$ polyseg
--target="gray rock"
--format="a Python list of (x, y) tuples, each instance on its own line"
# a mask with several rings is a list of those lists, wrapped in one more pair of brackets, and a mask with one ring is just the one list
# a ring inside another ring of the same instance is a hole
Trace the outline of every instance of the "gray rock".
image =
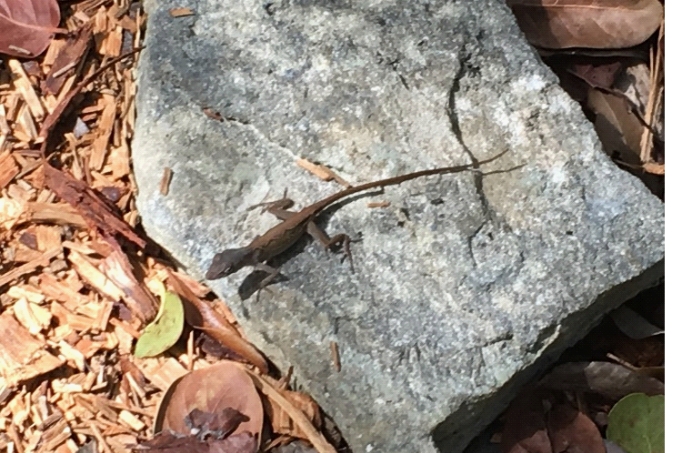
[[(250, 2), (195, 0), (176, 3), (145, 1), (150, 16), (139, 75), (138, 114), (133, 150), (139, 209), (147, 232), (193, 274), (202, 277), (214, 254), (224, 248), (242, 246), (277, 222), (271, 215), (247, 210), (249, 206), (281, 197), (285, 187), (302, 207), (340, 188), (321, 181), (294, 164), (301, 156), (330, 166), (353, 184), (416, 170), (481, 160), (508, 148), (509, 153), (485, 169), (511, 171), (483, 176), (472, 172), (415, 180), (376, 196), (358, 197), (321, 217), (329, 232), (362, 233), (362, 241), (353, 245), (356, 272), (312, 241), (303, 241), (277, 262), (287, 280), (272, 285), (272, 293), (262, 292), (260, 299), (241, 297), (250, 279), (248, 270), (211, 283), (244, 325), (250, 339), (283, 369), (294, 364), (298, 386), (312, 394), (337, 423), (355, 452), (460, 452), (480, 429), (501, 411), (517, 387), (581, 337), (607, 312), (663, 275), (664, 205), (648, 193), (639, 181), (618, 169), (602, 152), (591, 126), (522, 38), (508, 9), (499, 1), (469, 2), (342, 1)], [(342, 370), (336, 373), (330, 358), (330, 341), (340, 345)], [(158, 193), (164, 167), (174, 171), (168, 196)], [(191, 6), (195, 15), (175, 19), (168, 13), (171, 6)], [(390, 200), (390, 208), (367, 209), (366, 201)], [(210, 119), (201, 109), (220, 112), (225, 121)]]

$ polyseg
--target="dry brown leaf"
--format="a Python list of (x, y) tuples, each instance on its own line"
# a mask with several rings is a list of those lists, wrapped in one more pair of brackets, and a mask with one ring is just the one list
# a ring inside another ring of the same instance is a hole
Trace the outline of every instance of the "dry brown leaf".
[(553, 453), (545, 422), (545, 412), (542, 397), (549, 394), (529, 389), (525, 389), (513, 400), (505, 413), (505, 419), (500, 446), (502, 452), (507, 453)]
[(264, 373), (268, 373), (268, 366), (266, 360), (252, 345), (240, 336), (236, 330), (222, 315), (211, 308), (208, 303), (199, 299), (180, 278), (172, 272), (168, 272), (168, 282), (181, 297), (184, 305), (186, 323), (196, 329), (201, 330), (244, 359), (258, 368)]
[[(202, 283), (183, 273), (174, 271), (174, 275), (173, 276), (179, 279), (182, 283), (186, 285), (189, 290), (196, 296), (199, 298), (205, 298), (211, 293), (211, 289), (207, 286)], [(167, 277), (169, 268), (162, 266), (159, 268), (163, 275), (163, 279)], [(232, 312), (228, 312), (227, 317), (228, 321), (232, 324), (235, 324), (235, 319), (231, 313)]]
[(568, 404), (561, 404), (553, 407), (548, 417), (548, 429), (552, 447), (554, 452), (572, 452), (595, 453), (604, 453), (606, 452), (601, 435), (596, 425), (589, 417)]
[(48, 46), (52, 36), (58, 29), (60, 18), (60, 10), (56, 0), (0, 0), (0, 52), (17, 57), (34, 57), (42, 53)]
[(268, 399), (279, 407), (282, 411), (286, 412), (297, 428), (302, 434), (302, 438), (307, 439), (319, 453), (336, 453), (336, 450), (316, 428), (310, 418), (292, 402), (286, 398), (282, 392), (266, 378), (258, 375), (240, 365), (237, 365), (243, 370), (247, 372), (253, 381), (258, 390), (264, 394)]
[[(269, 401), (270, 405), (265, 408), (270, 418), (273, 429), (277, 433), (307, 440), (309, 440), (301, 426), (294, 422), (291, 416), (284, 409), (284, 407), (271, 398)], [(277, 391), (289, 402), (304, 413), (308, 420), (317, 428), (321, 427), (322, 421), (318, 404), (307, 394), (277, 387)]]
[(536, 46), (553, 49), (560, 49), (573, 47), (607, 49), (613, 49), (631, 47), (642, 43), (656, 31), (663, 18), (663, 7), (659, 0), (507, 0), (522, 30), (530, 43)]
[(539, 388), (529, 387), (522, 390), (518, 396), (513, 400), (505, 414), (505, 422), (501, 436), (500, 450), (505, 453), (545, 453), (572, 452), (605, 453), (604, 444), (598, 429), (594, 422), (587, 416), (573, 407), (564, 398), (557, 398), (555, 393)]
[[(185, 421), (186, 417), (195, 409), (216, 415), (221, 414), (228, 409), (233, 409), (246, 416), (248, 420), (235, 419), (236, 423), (234, 427), (229, 433), (238, 434), (247, 431), (253, 434), (259, 442), (264, 418), (262, 403), (255, 386), (248, 374), (239, 367), (237, 362), (223, 361), (206, 368), (193, 371), (178, 379), (172, 384), (163, 397), (155, 421), (154, 428), (155, 432), (167, 430), (186, 435), (190, 434), (191, 428)], [(222, 430), (227, 430), (227, 426), (220, 426)]]
[(629, 110), (625, 100), (617, 96), (595, 89), (590, 89), (588, 93), (587, 107), (596, 114), (595, 128), (605, 150), (611, 155), (618, 153), (621, 161), (636, 165), (641, 163), (639, 156), (642, 125), (638, 118)]
[(625, 98), (620, 97), (591, 88), (588, 92), (587, 107), (597, 114), (594, 123), (598, 136), (606, 152), (620, 163), (628, 168), (638, 170), (642, 170), (646, 172), (630, 171), (636, 176), (655, 194), (663, 193), (663, 180), (657, 176), (659, 168), (642, 164), (640, 153), (642, 131), (644, 130), (643, 124), (633, 112), (628, 107), (628, 103)]

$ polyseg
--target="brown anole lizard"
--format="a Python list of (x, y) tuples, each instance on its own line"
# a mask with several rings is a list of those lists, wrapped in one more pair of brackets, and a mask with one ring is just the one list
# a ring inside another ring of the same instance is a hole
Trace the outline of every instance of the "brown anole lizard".
[[(206, 274), (207, 279), (212, 280), (227, 276), (236, 272), (244, 267), (251, 266), (271, 274), (262, 281), (269, 283), (280, 271), (266, 264), (268, 260), (282, 253), (296, 243), (305, 232), (309, 232), (320, 240), (328, 248), (338, 243), (342, 243), (346, 255), (351, 259), (348, 245), (350, 241), (349, 236), (342, 234), (330, 238), (319, 230), (314, 221), (319, 214), (330, 205), (345, 197), (370, 189), (400, 184), (406, 181), (425, 176), (466, 171), (493, 161), (502, 156), (507, 150), (488, 159), (472, 164), (438, 168), (414, 172), (363, 184), (348, 188), (327, 197), (308, 206), (297, 212), (291, 212), (280, 209), (277, 201), (267, 210), (284, 220), (262, 235), (255, 238), (246, 247), (227, 249), (215, 255)], [(290, 200), (279, 200), (283, 202)]]

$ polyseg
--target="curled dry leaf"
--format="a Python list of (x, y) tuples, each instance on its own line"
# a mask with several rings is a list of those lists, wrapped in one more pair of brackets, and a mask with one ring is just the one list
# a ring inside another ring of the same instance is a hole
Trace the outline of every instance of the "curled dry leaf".
[(58, 29), (60, 18), (60, 10), (56, 0), (0, 0), (0, 52), (17, 57), (34, 57), (42, 53), (48, 46), (52, 36)]
[[(309, 440), (299, 425), (293, 421), (292, 417), (285, 411), (283, 406), (274, 400), (270, 399), (266, 411), (269, 415), (273, 427), (275, 432), (281, 434), (286, 434), (293, 437)], [(318, 404), (307, 394), (284, 389), (277, 388), (277, 391), (288, 401), (303, 412), (316, 428), (320, 428), (322, 421)]]
[(596, 114), (595, 123), (595, 129), (606, 150), (612, 154), (617, 153), (620, 160), (629, 164), (637, 165), (641, 163), (639, 158), (640, 140), (642, 129), (642, 125), (638, 118), (630, 109), (624, 98), (600, 90), (590, 89), (588, 93), (587, 107)]
[[(231, 434), (237, 434), (247, 431), (255, 437), (259, 445), (264, 415), (262, 403), (253, 382), (248, 374), (234, 362), (222, 361), (207, 368), (193, 371), (175, 381), (166, 392), (160, 404), (154, 425), (155, 432), (168, 430), (185, 435), (190, 434), (193, 418), (187, 418), (195, 408), (206, 413), (214, 414), (209, 423), (209, 430), (217, 430), (212, 421), (217, 420), (225, 421), (228, 409), (233, 409), (246, 416), (248, 420), (240, 423)], [(219, 430), (227, 430), (227, 427), (219, 426)]]
[(300, 437), (309, 441), (318, 453), (336, 453), (336, 449), (330, 444), (316, 427), (312, 420), (313, 414), (308, 414), (304, 412), (306, 408), (302, 407), (302, 409), (296, 407), (294, 402), (290, 401), (284, 394), (289, 391), (279, 389), (276, 385), (272, 384), (268, 378), (258, 375), (238, 364), (239, 368), (250, 376), (258, 390), (269, 400), (270, 404), (276, 405), (279, 410), (285, 412), (296, 428), (296, 432), (301, 433)]
[(587, 99), (587, 107), (596, 114), (594, 125), (598, 136), (607, 153), (629, 168), (640, 170), (632, 171), (654, 194), (661, 194), (663, 181), (659, 178), (650, 174), (642, 172), (642, 165), (640, 153), (641, 145), (641, 139), (644, 128), (642, 121), (633, 112), (624, 96), (620, 97), (597, 89), (589, 89)]
[(662, 5), (659, 0), (507, 0), (522, 30), (531, 44), (541, 47), (553, 49), (561, 49), (575, 47), (605, 49), (615, 49), (635, 46), (644, 42), (658, 29), (664, 14)]
[(236, 330), (221, 314), (216, 311), (206, 302), (198, 298), (181, 278), (170, 271), (168, 277), (168, 282), (183, 299), (185, 312), (185, 319), (187, 324), (206, 333), (224, 347), (232, 351), (259, 369), (264, 373), (268, 373), (268, 367), (265, 359), (252, 345), (240, 336)]

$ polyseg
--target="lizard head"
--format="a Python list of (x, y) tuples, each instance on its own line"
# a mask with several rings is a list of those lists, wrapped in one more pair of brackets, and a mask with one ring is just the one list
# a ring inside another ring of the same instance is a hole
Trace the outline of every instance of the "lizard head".
[(227, 276), (236, 272), (240, 269), (246, 266), (255, 264), (253, 256), (254, 252), (250, 249), (246, 247), (241, 248), (227, 249), (219, 253), (214, 256), (207, 272), (206, 273), (206, 279), (212, 280)]

